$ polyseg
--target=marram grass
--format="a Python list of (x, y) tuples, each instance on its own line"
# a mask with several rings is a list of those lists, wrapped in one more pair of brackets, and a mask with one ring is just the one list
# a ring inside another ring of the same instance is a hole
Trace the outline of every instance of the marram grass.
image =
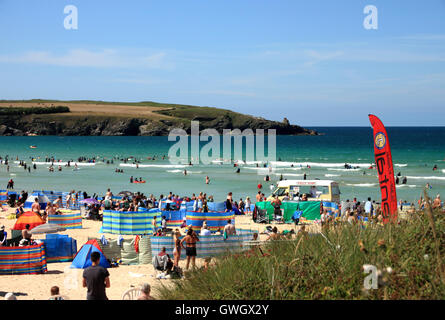
[[(277, 241), (261, 246), (261, 252), (258, 248), (239, 254), (226, 255), (217, 258), (215, 264), (205, 271), (199, 269), (189, 272), (184, 280), (176, 280), (173, 286), (162, 286), (157, 288), (161, 299), (236, 300), (255, 299), (262, 300), (327, 299), (445, 299), (445, 286), (438, 259), (438, 250), (444, 265), (445, 247), (445, 214), (437, 211), (434, 215), (437, 243), (434, 239), (430, 221), (424, 211), (411, 214), (408, 220), (403, 220), (397, 225), (375, 225), (363, 226), (346, 223), (323, 229), (323, 235), (300, 235), (290, 241)], [(362, 267), (367, 264), (376, 266), (380, 273), (378, 289), (364, 290), (365, 273)]]

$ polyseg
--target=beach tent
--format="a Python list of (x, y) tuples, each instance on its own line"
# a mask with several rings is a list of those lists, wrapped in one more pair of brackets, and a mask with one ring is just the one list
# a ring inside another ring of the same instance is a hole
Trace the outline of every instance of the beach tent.
[(37, 226), (45, 223), (39, 214), (35, 213), (36, 212), (27, 211), (22, 214), (17, 220), (12, 230), (21, 230), (25, 229), (26, 225), (29, 224), (30, 226), (30, 230)]
[(91, 260), (91, 252), (100, 252), (100, 260), (99, 265), (105, 268), (111, 268), (110, 264), (107, 260), (100, 247), (96, 239), (94, 239), (86, 242), (80, 249), (77, 253), (72, 262), (71, 268), (77, 268), (84, 269), (92, 265)]
[(50, 202), (49, 198), (44, 194), (40, 192), (34, 192), (27, 198), (24, 204), (24, 208), (26, 209), (26, 208), (30, 209), (35, 201), (36, 197), (37, 198), (39, 203), (42, 210), (46, 208), (47, 203)]

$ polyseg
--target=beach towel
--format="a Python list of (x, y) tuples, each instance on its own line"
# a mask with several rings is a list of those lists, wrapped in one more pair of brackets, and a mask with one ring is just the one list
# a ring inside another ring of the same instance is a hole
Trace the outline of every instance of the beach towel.
[(138, 234), (135, 238), (134, 244), (135, 252), (138, 253), (139, 253), (139, 244), (140, 238)]

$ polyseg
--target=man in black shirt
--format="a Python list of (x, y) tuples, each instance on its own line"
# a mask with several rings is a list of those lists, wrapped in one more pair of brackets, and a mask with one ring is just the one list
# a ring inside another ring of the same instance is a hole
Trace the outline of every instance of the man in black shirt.
[(105, 289), (110, 287), (109, 273), (106, 268), (99, 265), (100, 259), (100, 252), (92, 252), (91, 255), (92, 266), (85, 269), (83, 273), (83, 287), (88, 287), (87, 296), (87, 300), (108, 300), (106, 294)]

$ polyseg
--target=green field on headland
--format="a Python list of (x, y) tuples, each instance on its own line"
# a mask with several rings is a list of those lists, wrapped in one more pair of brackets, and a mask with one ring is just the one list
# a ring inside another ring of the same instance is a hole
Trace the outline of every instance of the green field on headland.
[[(315, 131), (306, 129), (296, 125), (292, 125), (286, 120), (280, 121), (272, 121), (219, 108), (160, 103), (147, 101), (130, 103), (124, 102), (110, 102), (85, 100), (73, 101), (66, 101), (33, 99), (31, 100), (0, 100), (0, 110), (4, 110), (5, 114), (0, 112), (0, 135), (25, 135), (30, 133), (40, 135), (96, 135), (119, 136), (126, 135), (130, 136), (141, 135), (149, 136), (166, 135), (174, 128), (181, 128), (189, 132), (192, 120), (199, 121), (201, 129), (213, 128), (222, 133), (222, 129), (265, 129), (275, 129), (278, 134), (301, 135), (316, 135)], [(57, 110), (55, 106), (69, 109), (70, 112)], [(21, 114), (20, 109), (24, 109)]]

